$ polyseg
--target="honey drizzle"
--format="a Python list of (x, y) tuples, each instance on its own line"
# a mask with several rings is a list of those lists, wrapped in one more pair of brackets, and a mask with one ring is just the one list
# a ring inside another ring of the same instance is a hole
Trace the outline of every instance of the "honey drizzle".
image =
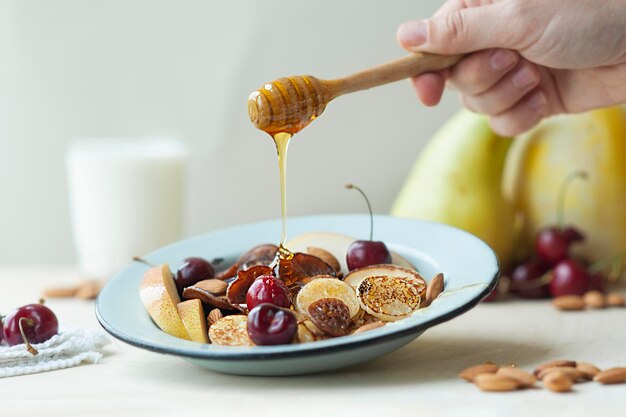
[(284, 246), (287, 238), (287, 208), (286, 193), (287, 189), (286, 178), (286, 170), (288, 146), (292, 135), (286, 132), (275, 133), (273, 137), (276, 147), (278, 159), (279, 175), (281, 199), (282, 232), (277, 257), (281, 259), (290, 259), (294, 255)]

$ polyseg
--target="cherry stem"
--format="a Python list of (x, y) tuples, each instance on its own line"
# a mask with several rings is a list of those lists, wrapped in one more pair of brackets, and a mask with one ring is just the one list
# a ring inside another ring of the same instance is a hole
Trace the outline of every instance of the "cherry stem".
[(580, 170), (569, 173), (563, 181), (559, 190), (557, 202), (557, 225), (560, 229), (564, 226), (565, 200), (568, 191), (572, 182), (579, 178), (585, 180), (588, 178), (588, 174), (584, 171)]
[(24, 325), (32, 328), (35, 324), (34, 320), (26, 317), (22, 317), (18, 320), (18, 324), (20, 331), (21, 335), (28, 351), (30, 353), (34, 356), (39, 353), (30, 343), (25, 333), (24, 329)]
[(599, 260), (593, 263), (588, 269), (588, 273), (594, 274), (599, 272), (610, 266), (613, 266), (617, 264), (617, 262), (626, 259), (626, 251), (624, 251), (605, 258)]
[(136, 256), (135, 256), (131, 259), (136, 262), (142, 263), (150, 267), (155, 267), (156, 265), (140, 257)]
[(368, 209), (370, 217), (370, 239), (368, 240), (372, 241), (373, 239), (373, 214), (370, 202), (367, 196), (363, 190), (359, 187), (355, 185), (351, 184), (348, 184), (344, 186), (348, 189), (356, 189), (364, 198), (366, 202)]

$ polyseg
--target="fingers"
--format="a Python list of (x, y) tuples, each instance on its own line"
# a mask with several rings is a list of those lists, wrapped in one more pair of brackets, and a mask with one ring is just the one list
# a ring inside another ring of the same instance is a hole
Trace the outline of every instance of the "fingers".
[(516, 105), (516, 103), (523, 99), (525, 95), (539, 85), (541, 78), (538, 70), (536, 66), (528, 62), (523, 60), (512, 70), (498, 82), (494, 86), (479, 94), (474, 95), (470, 94), (463, 94), (462, 99), (463, 104), (470, 110), (493, 116), (499, 114)]
[(489, 121), (491, 127), (493, 131), (503, 136), (514, 136), (524, 132), (530, 129), (537, 124), (540, 120), (548, 115), (547, 111), (548, 103), (546, 95), (542, 89), (540, 88), (534, 90), (511, 108), (501, 114), (491, 117)]
[(490, 4), (456, 9), (462, 5), (454, 3), (445, 6), (444, 12), (438, 13), (430, 19), (413, 21), (400, 25), (397, 32), (397, 39), (401, 46), (409, 50), (417, 50), (442, 54), (449, 54), (464, 53), (498, 47), (515, 49), (515, 40), (520, 38), (520, 31), (529, 30), (524, 27), (518, 27), (517, 21), (514, 16), (508, 17), (511, 13), (505, 1)]
[(433, 73), (425, 73), (412, 78), (411, 81), (413, 87), (418, 97), (423, 104), (427, 106), (436, 106), (440, 101), (445, 87), (446, 77), (443, 72), (435, 72)]
[(519, 62), (520, 58), (516, 52), (504, 49), (496, 49), (478, 52), (470, 55), (464, 58), (451, 69), (449, 82), (452, 86), (464, 94), (475, 95), (485, 92), (496, 84)]

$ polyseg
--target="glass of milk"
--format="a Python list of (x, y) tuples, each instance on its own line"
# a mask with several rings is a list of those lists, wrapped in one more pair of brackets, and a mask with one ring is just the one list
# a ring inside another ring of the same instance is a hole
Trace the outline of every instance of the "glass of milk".
[(83, 139), (75, 141), (67, 152), (66, 158), (72, 226), (81, 271), (86, 277), (99, 278), (109, 277), (131, 262), (133, 256), (141, 256), (161, 246), (179, 240), (182, 235), (187, 161), (188, 153), (184, 143), (173, 138), (148, 137), (144, 138), (111, 138)]

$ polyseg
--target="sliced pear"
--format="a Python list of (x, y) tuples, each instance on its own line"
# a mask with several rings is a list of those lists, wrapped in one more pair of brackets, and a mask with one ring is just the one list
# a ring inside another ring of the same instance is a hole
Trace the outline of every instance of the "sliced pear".
[[(348, 248), (356, 239), (350, 236), (332, 232), (308, 232), (293, 238), (286, 242), (285, 246), (292, 252), (299, 252), (308, 253), (307, 248), (314, 247), (322, 249), (328, 252), (338, 260), (341, 268), (341, 272), (345, 275), (349, 272), (346, 261), (346, 256)], [(392, 259), (391, 263), (405, 268), (414, 269), (416, 268), (406, 259), (397, 253), (390, 251)]]
[(140, 286), (140, 297), (144, 306), (152, 319), (163, 331), (173, 336), (189, 340), (191, 340), (189, 333), (185, 327), (177, 309), (177, 304), (181, 302), (170, 269), (166, 263), (149, 269), (145, 274)]
[(350, 311), (350, 318), (354, 317), (360, 310), (359, 302), (356, 296), (355, 290), (350, 286), (338, 279), (334, 278), (317, 278), (305, 285), (299, 292), (296, 299), (296, 308), (302, 314), (307, 315), (308, 306), (312, 303), (323, 298), (335, 298), (344, 302), (348, 307)]
[(190, 336), (192, 341), (203, 343), (209, 343), (207, 328), (207, 319), (203, 309), (202, 302), (198, 299), (190, 299), (177, 304), (177, 309), (184, 325)]
[(416, 287), (421, 297), (424, 298), (426, 293), (426, 282), (422, 276), (415, 270), (389, 264), (382, 264), (378, 265), (374, 265), (357, 269), (352, 271), (344, 278), (344, 282), (350, 285), (356, 290), (365, 278), (376, 276), (383, 276), (399, 278), (404, 280), (410, 283)]

